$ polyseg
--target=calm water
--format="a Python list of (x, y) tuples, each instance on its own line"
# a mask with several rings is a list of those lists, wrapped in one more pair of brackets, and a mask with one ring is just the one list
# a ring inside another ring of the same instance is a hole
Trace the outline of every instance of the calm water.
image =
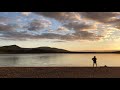
[(91, 58), (95, 55), (97, 56), (98, 66), (105, 66), (103, 65), (112, 66), (120, 66), (120, 54), (1, 54), (0, 57), (0, 67), (12, 67), (10, 66), (15, 67), (47, 67), (58, 66), (58, 67), (62, 66), (66, 66), (69, 67), (67, 66), (73, 67), (71, 66), (77, 67), (88, 66), (92, 66), (92, 62)]

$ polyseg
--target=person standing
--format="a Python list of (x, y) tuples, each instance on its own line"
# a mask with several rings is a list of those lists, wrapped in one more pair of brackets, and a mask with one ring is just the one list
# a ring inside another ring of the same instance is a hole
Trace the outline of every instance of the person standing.
[(95, 55), (92, 59), (93, 61), (93, 68), (94, 66), (95, 64), (97, 68), (97, 59)]

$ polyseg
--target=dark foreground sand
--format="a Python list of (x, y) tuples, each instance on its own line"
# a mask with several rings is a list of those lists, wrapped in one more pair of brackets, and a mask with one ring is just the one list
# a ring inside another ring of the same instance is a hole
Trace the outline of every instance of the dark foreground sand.
[(95, 68), (91, 67), (0, 67), (0, 78), (120, 78), (120, 67), (99, 67)]

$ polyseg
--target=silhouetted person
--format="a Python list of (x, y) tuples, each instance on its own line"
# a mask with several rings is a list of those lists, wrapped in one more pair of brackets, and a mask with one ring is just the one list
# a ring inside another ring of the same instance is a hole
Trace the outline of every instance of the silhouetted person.
[(93, 68), (94, 66), (95, 64), (97, 68), (97, 59), (95, 55), (92, 59), (93, 61)]

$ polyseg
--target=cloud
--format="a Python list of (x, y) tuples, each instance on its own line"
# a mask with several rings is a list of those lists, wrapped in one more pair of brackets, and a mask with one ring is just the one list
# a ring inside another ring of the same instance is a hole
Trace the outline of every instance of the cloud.
[(120, 29), (120, 19), (117, 20), (110, 23), (111, 27), (118, 29)]
[(15, 28), (18, 28), (18, 25), (6, 24), (0, 24), (0, 31), (8, 31), (15, 30)]
[(85, 31), (80, 31), (76, 33), (63, 35), (62, 34), (52, 33), (43, 33), (40, 35), (35, 35), (28, 33), (25, 32), (27, 31), (22, 32), (12, 31), (8, 31), (6, 32), (4, 31), (0, 33), (4, 34), (0, 36), (0, 38), (10, 40), (20, 40), (35, 39), (51, 39), (55, 40), (53, 39), (64, 40), (68, 41), (75, 40), (98, 40), (102, 37), (100, 36), (98, 36), (93, 33), (92, 33)]
[(69, 29), (74, 29), (76, 31), (80, 31), (81, 29), (81, 31), (85, 29), (95, 29), (96, 28), (94, 24), (90, 25), (92, 24), (86, 24), (85, 22), (81, 22), (77, 21), (78, 22), (70, 22), (66, 24), (64, 24), (64, 28), (65, 27)]
[(23, 26), (29, 30), (40, 30), (46, 28), (47, 28), (53, 24), (50, 22), (50, 21), (42, 19), (38, 20), (35, 19), (33, 20), (29, 23), (27, 24), (29, 25)]
[(0, 16), (0, 24), (7, 24), (14, 21), (12, 18), (11, 18)]
[(113, 22), (119, 19), (115, 17), (119, 15), (120, 15), (120, 13), (118, 12), (34, 12), (35, 14), (44, 16), (45, 17), (51, 18), (55, 19), (59, 21), (63, 21), (67, 20), (72, 21), (78, 21), (89, 20), (93, 20), (99, 22), (106, 23)]
[(118, 29), (120, 29), (120, 21), (119, 23), (116, 23), (112, 26)]
[(104, 23), (107, 23), (112, 22), (117, 20), (116, 16), (120, 15), (120, 13), (112, 12), (80, 12), (80, 15), (82, 15), (82, 18), (93, 20)]
[(52, 42), (57, 43), (65, 42), (67, 41), (60, 40), (56, 40), (58, 41), (54, 41)]
[(89, 41), (94, 40), (99, 40), (104, 36), (98, 35), (97, 35), (93, 33), (86, 31), (79, 31), (73, 34), (76, 40), (91, 40)]
[(20, 13), (24, 16), (28, 16), (32, 13), (30, 12), (22, 12)]
[[(24, 27), (19, 27), (19, 25), (8, 24), (4, 25), (5, 24), (0, 24), (0, 33), (2, 33), (2, 35), (0, 35), (0, 39), (1, 38), (12, 40), (19, 40), (36, 39), (55, 39), (67, 41), (80, 40), (98, 40), (102, 38), (104, 36), (98, 35), (94, 34), (96, 33), (89, 32), (90, 29), (97, 29), (96, 24), (94, 23), (87, 23), (87, 21), (89, 21), (82, 18), (81, 19), (81, 15), (83, 15), (83, 13), (75, 12), (34, 12), (35, 14), (44, 16), (45, 17), (52, 18), (61, 22), (62, 21), (64, 21), (61, 26), (58, 26), (56, 30), (52, 30), (57, 32), (44, 32), (38, 34), (34, 34), (32, 33), (37, 31), (35, 30), (49, 29), (47, 30), (51, 29), (49, 27), (53, 25), (52, 22), (47, 19), (48, 18), (42, 19), (35, 19), (28, 23), (24, 25), (22, 26)], [(101, 21), (101, 18), (88, 17), (86, 14), (84, 17), (85, 18), (92, 20), (103, 22), (104, 20), (103, 18)], [(71, 30), (76, 31), (73, 33), (65, 33), (63, 34), (58, 31), (67, 32), (65, 31), (69, 32)], [(27, 15), (30, 13), (24, 12), (22, 12), (23, 15)], [(19, 31), (15, 29), (23, 29), (23, 31)], [(104, 16), (107, 17), (107, 16), (108, 15)], [(111, 17), (110, 14), (109, 17)], [(92, 15), (94, 16), (93, 13)]]
[(76, 12), (33, 12), (36, 14), (41, 15), (45, 17), (52, 18), (60, 21), (69, 20), (80, 20), (80, 14)]
[(5, 17), (0, 17), (0, 22), (6, 22), (10, 20), (9, 18)]
[(59, 28), (55, 31), (65, 31), (63, 32), (69, 31), (68, 28), (64, 27), (65, 26), (62, 26), (58, 27)]
[(3, 32), (3, 35), (1, 36), (0, 37), (1, 38), (5, 40), (26, 40), (26, 38), (31, 38), (27, 36), (29, 35), (27, 34), (16, 32)]
[(64, 25), (58, 28), (59, 31), (62, 30), (72, 29), (76, 31), (88, 29), (96, 29), (97, 28), (95, 24), (94, 23), (90, 24), (85, 23), (88, 21), (82, 18), (81, 17), (81, 13), (79, 12), (33, 12), (36, 14), (44, 16), (50, 18), (52, 18), (59, 21), (63, 21), (65, 23), (61, 23)]
[(36, 36), (32, 38), (36, 39), (54, 39), (65, 40), (69, 41), (74, 40), (98, 40), (103, 36), (97, 35), (96, 35), (93, 33), (92, 33), (85, 31), (79, 31), (79, 32), (71, 34), (61, 35), (63, 34), (49, 33), (44, 33), (40, 35), (36, 35)]

